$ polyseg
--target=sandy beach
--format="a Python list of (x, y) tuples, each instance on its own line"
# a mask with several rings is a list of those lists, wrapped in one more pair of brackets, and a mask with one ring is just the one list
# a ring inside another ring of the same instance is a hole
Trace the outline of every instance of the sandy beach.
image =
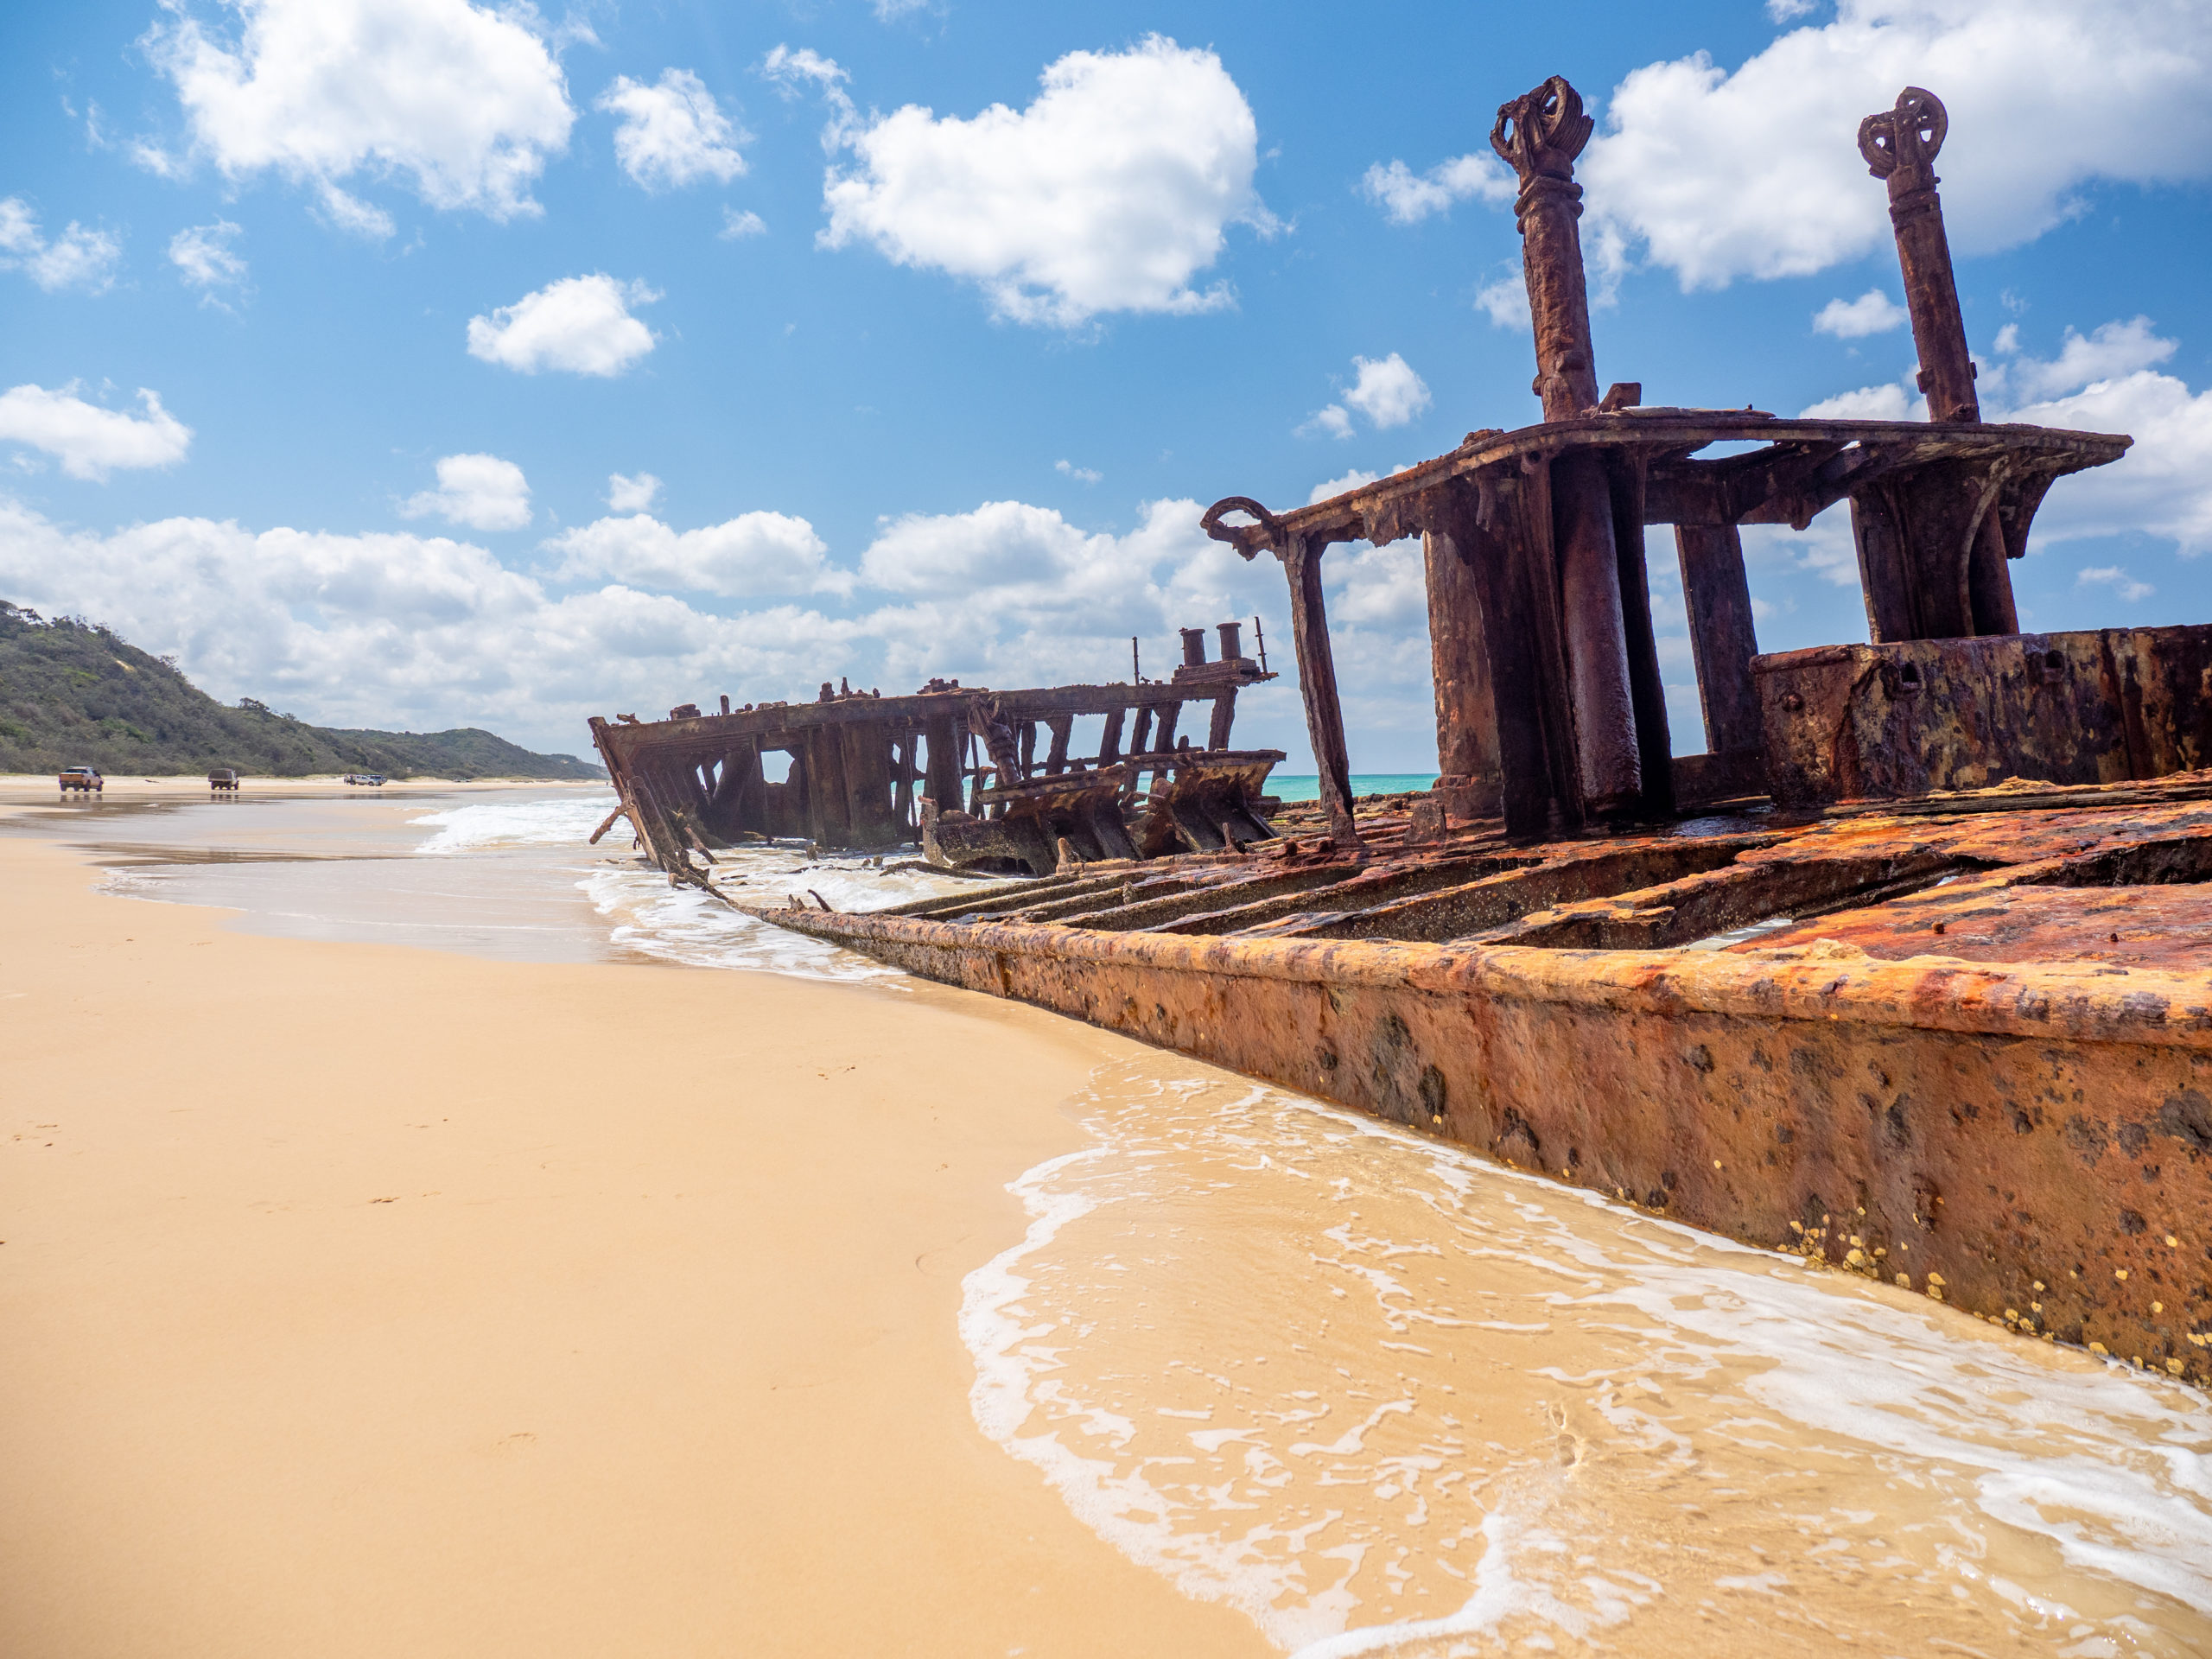
[(1190, 1600), (1099, 1539), (970, 1418), (971, 1363), (956, 1330), (963, 1277), (1022, 1232), (1010, 1179), (1081, 1141), (1063, 1105), (1113, 1043), (1074, 1024), (973, 998), (664, 967), (537, 965), (233, 934), (219, 912), (101, 897), (82, 858), (50, 844), (0, 838), (0, 1014), (8, 1078), (0, 1218), (0, 1649), (16, 1659), (124, 1656), (1268, 1652), (1253, 1624), (1223, 1605)]
[[(1922, 1296), (1727, 1242), (1471, 1158), (1461, 1150), (1027, 1008), (919, 982), (670, 887), (625, 845), (584, 845), (606, 794), (558, 786), (429, 786), (390, 798), (308, 783), (213, 803), (186, 779), (59, 808), (41, 779), (0, 794), (0, 1655), (32, 1659), (154, 1656), (1294, 1653), (1302, 1659), (1419, 1659), (1520, 1650), (1770, 1659), (1912, 1639), (1988, 1654), (2201, 1652), (2212, 1615), (2212, 1422), (2193, 1390), (1987, 1325)], [(933, 876), (782, 849), (727, 855), (719, 880), (738, 892), (817, 886), (858, 906), (910, 897)]]

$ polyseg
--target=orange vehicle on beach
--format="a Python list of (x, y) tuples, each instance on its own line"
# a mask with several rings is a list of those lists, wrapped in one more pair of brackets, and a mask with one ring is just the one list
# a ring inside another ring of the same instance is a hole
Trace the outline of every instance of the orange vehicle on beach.
[(78, 766), (63, 768), (59, 775), (59, 787), (64, 794), (73, 790), (88, 792), (104, 792), (104, 777), (96, 768)]

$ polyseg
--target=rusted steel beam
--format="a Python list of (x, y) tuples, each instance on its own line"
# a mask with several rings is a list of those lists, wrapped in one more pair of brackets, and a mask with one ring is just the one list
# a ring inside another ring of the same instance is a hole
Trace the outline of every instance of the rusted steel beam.
[(1235, 695), (1233, 690), (1214, 702), (1209, 724), (1207, 747), (1211, 750), (1225, 750), (1230, 745), (1235, 715)]
[(1320, 560), (1326, 543), (1294, 534), (1281, 554), (1289, 583), (1294, 642), (1299, 665), (1301, 696), (1319, 778), (1319, 798), (1335, 843), (1341, 849), (1357, 849), (1362, 844), (1354, 818), (1348, 753), (1322, 586)]
[(1871, 641), (1880, 643), (1925, 637), (1919, 621), (1916, 595), (1897, 516), (1883, 492), (1869, 491), (1851, 499), (1850, 519)]
[[(1551, 462), (1553, 525), (1575, 730), (1576, 780), (1585, 809), (1603, 815), (1638, 804), (1644, 790), (1623, 606), (1620, 565), (1606, 474), (1595, 456), (1572, 452)], [(1500, 107), (1491, 145), (1521, 179), (1515, 214), (1522, 238), (1538, 368), (1534, 385), (1548, 422), (1571, 420), (1595, 410), (1599, 403), (1578, 226), (1582, 190), (1573, 180), (1573, 165), (1593, 128), (1574, 89), (1556, 75), (1536, 89)]]
[[(1638, 450), (1649, 454), (1646, 522), (1802, 522), (1883, 474), (1956, 460), (2004, 464), (2011, 479), (2047, 480), (2120, 459), (2132, 442), (2125, 436), (2013, 424), (1939, 425), (1919, 422), (1782, 419), (1758, 410), (1634, 407), (1506, 431), (1482, 430), (1446, 454), (1330, 499), (1244, 525), (1222, 522), (1230, 511), (1259, 509), (1245, 497), (1226, 497), (1205, 516), (1207, 533), (1249, 557), (1294, 531), (1322, 534), (1330, 541), (1386, 541), (1419, 533), (1442, 485), (1456, 480), (1497, 480), (1524, 464), (1524, 460), (1582, 448)], [(1782, 454), (1758, 451), (1719, 463), (1695, 459), (1692, 452), (1715, 443), (1745, 442), (1776, 446)], [(1825, 449), (1827, 466), (1805, 468), (1791, 499), (1789, 477), (1803, 465), (1807, 449)], [(2040, 493), (2015, 498), (2031, 512)]]
[(809, 837), (822, 846), (842, 845), (849, 840), (852, 829), (847, 789), (841, 728), (823, 727), (808, 733)]
[(1676, 548), (1707, 749), (1716, 755), (1756, 754), (1761, 747), (1761, 715), (1751, 662), (1758, 653), (1754, 621), (1739, 533), (1734, 525), (1678, 524), (1675, 528)]
[(1176, 733), (1181, 710), (1180, 702), (1172, 702), (1162, 706), (1160, 710), (1158, 725), (1153, 752), (1160, 753), (1172, 753), (1176, 747)]
[(1478, 543), (1461, 549), (1469, 528), (1462, 513), (1451, 524), (1427, 530), (1423, 536), (1423, 561), (1436, 717), (1439, 784), (1448, 815), (1463, 819), (1494, 815), (1500, 810), (1499, 711), (1494, 692), (1481, 588), (1473, 562), (1484, 550)]
[(1601, 817), (1624, 811), (1639, 804), (1644, 785), (1636, 725), (1618, 549), (1605, 474), (1595, 456), (1575, 455), (1554, 462), (1550, 480), (1568, 689), (1573, 718), (1575, 780), (1585, 811)]
[(934, 715), (925, 728), (926, 748), (925, 794), (942, 809), (951, 810), (962, 804), (961, 734), (950, 713)]
[(1474, 579), (1484, 622), (1482, 637), (1495, 711), (1498, 807), (1509, 834), (1522, 837), (1543, 834), (1552, 827), (1556, 804), (1572, 796), (1571, 775), (1554, 758), (1571, 754), (1562, 738), (1555, 746), (1552, 729), (1568, 719), (1558, 668), (1554, 603), (1525, 519), (1548, 514), (1528, 507), (1519, 480), (1507, 480), (1494, 490), (1495, 514), (1485, 521), (1473, 489), (1452, 485), (1440, 504), (1441, 531)]
[(1646, 820), (1669, 817), (1675, 810), (1671, 735), (1650, 602), (1643, 509), (1644, 473), (1636, 454), (1616, 455), (1608, 474), (1632, 714), (1641, 788), (1636, 812)]

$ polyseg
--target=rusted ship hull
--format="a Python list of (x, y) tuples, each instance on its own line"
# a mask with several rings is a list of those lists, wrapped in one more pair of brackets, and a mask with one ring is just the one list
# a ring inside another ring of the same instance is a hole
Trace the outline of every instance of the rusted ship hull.
[[(2211, 863), (2212, 806), (2109, 807), (1853, 823), (1853, 842), (1899, 868), (1933, 853), (1934, 885), (1726, 949), (1561, 949), (1501, 941), (1416, 942), (1352, 936), (1328, 886), (1308, 886), (1287, 900), (1339, 918), (1317, 938), (1205, 932), (1207, 913), (1158, 918), (1189, 893), (1113, 906), (1151, 928), (1117, 931), (1113, 911), (1074, 923), (992, 918), (989, 900), (942, 902), (931, 916), (768, 911), (766, 919), (856, 949), (923, 977), (1035, 1005), (1460, 1143), (1508, 1163), (1735, 1238), (1908, 1287), (2031, 1335), (2083, 1344), (2206, 1386), (2212, 1373), (2212, 901), (2195, 882), (2068, 887), (2050, 880), (2128, 849), (2184, 844), (2191, 869)], [(1679, 882), (1532, 911), (1506, 935), (1635, 920), (1690, 897)], [(2055, 899), (2101, 906), (2102, 957), (2037, 960), (2038, 917)], [(1447, 899), (1452, 889), (1394, 901), (1389, 885), (1421, 886), (1420, 866), (1332, 873), (1369, 888), (1373, 912)], [(998, 905), (1012, 918), (1094, 902), (1071, 883), (1036, 885)], [(1510, 889), (1592, 856), (1587, 845), (1465, 884)], [(1831, 849), (1763, 849), (1769, 869), (1813, 869)], [(1224, 884), (1267, 879), (1216, 861), (1207, 873)], [(1741, 855), (1688, 881), (1726, 885)], [(2212, 796), (2201, 775), (2173, 792)], [(1695, 836), (1643, 844), (1681, 851)]]

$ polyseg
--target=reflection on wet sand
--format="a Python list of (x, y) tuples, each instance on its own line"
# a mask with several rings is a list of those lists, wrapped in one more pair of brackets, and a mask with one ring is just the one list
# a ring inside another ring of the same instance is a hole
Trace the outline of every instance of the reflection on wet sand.
[(1605, 1650), (1649, 1654), (1940, 1650), (2073, 1654), (2201, 1653), (2212, 1640), (2212, 1417), (2197, 1394), (1981, 1325), (1953, 1310), (1597, 1202), (1316, 1103), (1149, 1056), (1100, 1077), (1087, 1122), (1100, 1144), (1033, 1171), (1018, 1187), (1035, 1217), (1027, 1239), (969, 1279), (963, 1329), (980, 1366), (974, 1405), (988, 1433), (1040, 1469), (1091, 1526), (1192, 1592), (1241, 1605), (1279, 1643), (1317, 1655)]

